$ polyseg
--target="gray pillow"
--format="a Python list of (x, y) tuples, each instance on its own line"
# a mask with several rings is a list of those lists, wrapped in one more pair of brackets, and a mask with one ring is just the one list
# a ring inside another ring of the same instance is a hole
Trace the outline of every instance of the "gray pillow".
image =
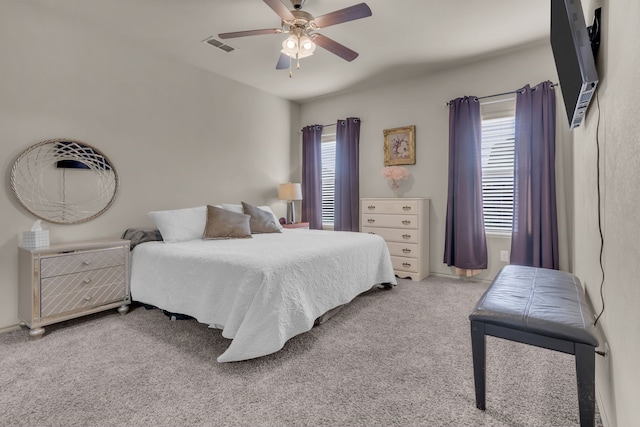
[(250, 227), (251, 233), (259, 234), (260, 233), (281, 233), (281, 227), (272, 214), (257, 207), (241, 201), (244, 213), (250, 215)]
[(244, 238), (251, 238), (250, 220), (250, 216), (209, 205), (207, 205), (207, 215), (203, 239), (221, 239)]

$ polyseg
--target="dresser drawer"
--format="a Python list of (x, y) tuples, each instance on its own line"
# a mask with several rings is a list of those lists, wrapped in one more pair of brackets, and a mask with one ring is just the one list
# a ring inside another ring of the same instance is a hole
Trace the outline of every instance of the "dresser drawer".
[(419, 257), (419, 245), (414, 243), (387, 242), (387, 246), (391, 256), (407, 257)]
[(362, 215), (363, 226), (384, 227), (416, 229), (418, 228), (418, 215), (408, 215), (370, 214), (365, 214)]
[(419, 239), (419, 235), (417, 230), (408, 230), (388, 228), (372, 227), (362, 227), (362, 232), (379, 235), (387, 242), (397, 242), (418, 243)]
[(43, 257), (40, 262), (41, 272), (41, 278), (50, 277), (86, 271), (115, 266), (124, 265), (125, 252), (121, 247), (97, 251), (86, 251), (75, 253), (70, 253), (47, 257)]
[(415, 258), (408, 258), (391, 256), (391, 259), (394, 270), (399, 270), (411, 272), (418, 272), (418, 260)]
[(117, 283), (110, 283), (98, 286), (94, 286), (90, 288), (68, 293), (54, 293), (45, 298), (43, 294), (41, 302), (41, 317), (54, 316), (60, 314), (72, 312), (114, 302), (121, 301), (125, 298), (125, 294), (124, 281)]
[(398, 214), (409, 214), (418, 213), (418, 201), (414, 200), (363, 200), (362, 203), (361, 210), (363, 215), (369, 213)]

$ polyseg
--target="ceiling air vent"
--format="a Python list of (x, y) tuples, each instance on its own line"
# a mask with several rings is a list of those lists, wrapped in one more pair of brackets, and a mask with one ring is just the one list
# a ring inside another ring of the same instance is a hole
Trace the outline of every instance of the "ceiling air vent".
[(234, 48), (212, 37), (208, 38), (203, 41), (208, 44), (218, 48), (228, 53), (234, 50)]

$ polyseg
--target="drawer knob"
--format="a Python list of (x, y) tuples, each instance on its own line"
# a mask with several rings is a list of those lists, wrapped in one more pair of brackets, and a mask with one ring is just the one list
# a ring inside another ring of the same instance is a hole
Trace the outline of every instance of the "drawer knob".
[(403, 265), (403, 267), (407, 268), (411, 267), (411, 264), (406, 262), (405, 262), (401, 265)]
[(411, 206), (406, 205), (401, 208), (405, 211), (409, 211), (411, 210)]
[(402, 223), (404, 225), (410, 225), (411, 223), (411, 221), (409, 220), (403, 220)]
[(82, 281), (86, 284), (87, 284), (91, 282), (93, 280), (90, 278), (86, 278)]
[(374, 210), (376, 208), (375, 205), (369, 205), (368, 208), (370, 210)]
[(402, 251), (403, 253), (407, 254), (411, 253), (411, 249), (405, 248), (403, 248)]
[(83, 298), (85, 301), (89, 301), (91, 298), (92, 297), (88, 295)]
[(412, 236), (408, 234), (404, 234), (401, 236), (405, 239), (410, 239), (411, 237)]
[(368, 218), (370, 219), (366, 220), (369, 222), (367, 223), (374, 223), (375, 221), (375, 219)]
[(86, 266), (86, 265), (90, 265), (91, 263), (92, 262), (88, 260), (84, 260), (83, 262), (82, 260), (82, 264)]

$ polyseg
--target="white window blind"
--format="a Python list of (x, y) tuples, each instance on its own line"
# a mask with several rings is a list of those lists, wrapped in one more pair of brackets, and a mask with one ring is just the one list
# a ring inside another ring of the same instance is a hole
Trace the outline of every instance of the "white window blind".
[(336, 143), (335, 141), (323, 141), (321, 145), (322, 179), (322, 220), (323, 224), (329, 225), (333, 226), (334, 220), (334, 203), (335, 181), (335, 165)]
[(514, 162), (515, 118), (512, 114), (506, 117), (491, 118), (482, 120), (482, 175), (483, 209), (485, 228), (486, 232), (505, 233), (511, 233), (513, 216)]

